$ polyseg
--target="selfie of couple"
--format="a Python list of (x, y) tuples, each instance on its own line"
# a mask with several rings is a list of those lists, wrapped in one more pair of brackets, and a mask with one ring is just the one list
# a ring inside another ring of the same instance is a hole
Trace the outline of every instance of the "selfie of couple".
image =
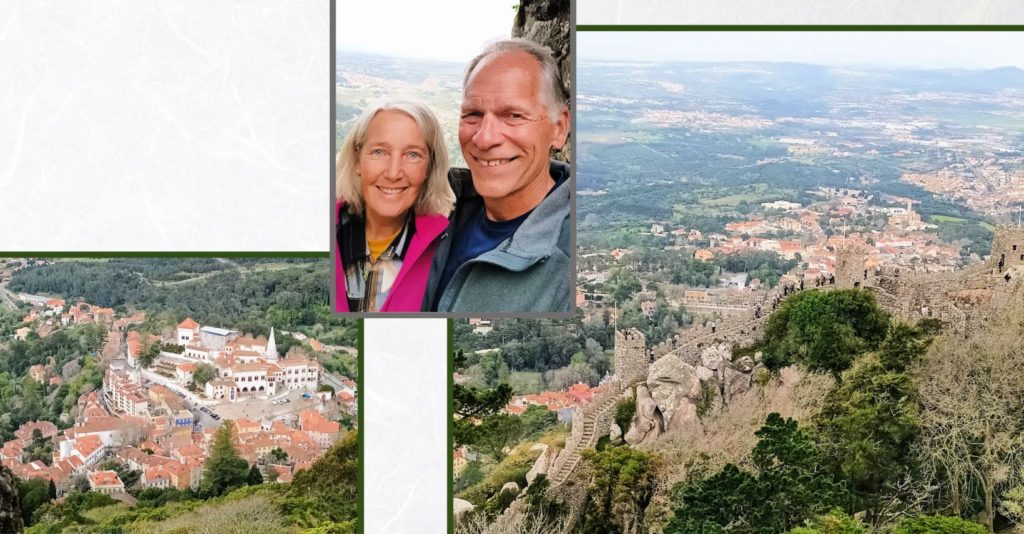
[(571, 193), (570, 165), (551, 158), (552, 152), (565, 146), (570, 129), (570, 114), (557, 63), (548, 48), (525, 39), (509, 39), (490, 44), (468, 64), (464, 77), (457, 137), (468, 168), (449, 168), (443, 131), (433, 110), (415, 101), (386, 101), (363, 110), (336, 155), (336, 312), (415, 312), (492, 313), (569, 312), (573, 299)]

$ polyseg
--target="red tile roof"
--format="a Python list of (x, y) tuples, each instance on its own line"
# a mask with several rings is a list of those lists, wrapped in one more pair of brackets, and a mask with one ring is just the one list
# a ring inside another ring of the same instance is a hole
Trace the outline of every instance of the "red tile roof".
[(87, 458), (98, 450), (102, 445), (100, 437), (95, 435), (88, 435), (80, 437), (75, 440), (75, 448), (83, 459)]
[(52, 422), (46, 421), (36, 421), (22, 424), (15, 432), (16, 437), (23, 440), (31, 440), (34, 429), (39, 429), (44, 439), (50, 438), (57, 434), (58, 428)]
[(115, 471), (97, 471), (88, 473), (88, 477), (91, 487), (119, 487), (123, 488), (123, 483)]

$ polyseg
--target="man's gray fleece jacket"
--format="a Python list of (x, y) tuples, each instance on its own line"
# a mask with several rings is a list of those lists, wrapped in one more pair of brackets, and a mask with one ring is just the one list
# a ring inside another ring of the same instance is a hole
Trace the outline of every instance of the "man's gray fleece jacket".
[(440, 297), (436, 311), (429, 308), (437, 298), (439, 284), (453, 241), (460, 238), (460, 233), (483, 205), (483, 199), (476, 192), (468, 169), (454, 168), (449, 171), (449, 180), (456, 196), (456, 206), (449, 218), (449, 229), (442, 235), (433, 261), (423, 305), (423, 311), (475, 313), (502, 312), (569, 312), (574, 291), (572, 267), (570, 204), (572, 187), (569, 165), (552, 159), (549, 172), (558, 185), (530, 214), (512, 236), (504, 241), (496, 248), (468, 261), (456, 270)]

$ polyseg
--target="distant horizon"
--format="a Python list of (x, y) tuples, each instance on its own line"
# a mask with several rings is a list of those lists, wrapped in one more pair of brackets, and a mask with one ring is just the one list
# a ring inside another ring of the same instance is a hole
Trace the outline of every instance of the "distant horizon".
[[(807, 65), (815, 67), (825, 67), (833, 69), (870, 69), (882, 71), (996, 71), (1002, 69), (1013, 69), (1024, 72), (1024, 67), (1013, 65), (1005, 65), (994, 67), (905, 67), (890, 65), (854, 64), (828, 64), (782, 59), (734, 59), (712, 60), (690, 59), (617, 59), (589, 58), (591, 59), (580, 59), (578, 65), (587, 64), (607, 65), (618, 64), (652, 65), (673, 64), (698, 65), (748, 65), (752, 64), (785, 65)], [(462, 61), (429, 57), (362, 50), (356, 50), (348, 48), (337, 48), (339, 55), (343, 52), (348, 53), (400, 59), (417, 59), (434, 63), (458, 65), (463, 65)]]
[(926, 32), (872, 31), (866, 32), (834, 31), (754, 31), (739, 32), (705, 31), (655, 32), (579, 32), (577, 57), (581, 63), (597, 61), (650, 62), (763, 62), (792, 63), (838, 67), (865, 67), (916, 70), (963, 69), (972, 70), (988, 70), (1009, 66), (1024, 70), (1024, 32)]
[[(828, 63), (792, 60), (745, 59), (711, 60), (689, 59), (628, 59), (587, 58), (578, 60), (578, 64), (590, 63), (595, 64), (688, 64), (701, 65), (756, 64), (783, 64), (806, 65), (834, 68), (850, 68), (884, 70), (933, 71), (947, 71), (951, 70), (970, 71), (987, 71), (1003, 69), (1013, 69), (1024, 71), (1024, 66), (1009, 64), (990, 66), (914, 66), (855, 63)], [(465, 62), (454, 60), (403, 54), (395, 54), (377, 51), (362, 50), (338, 47), (336, 51), (339, 58), (346, 54), (354, 54), (406, 60), (412, 59), (427, 62), (444, 63), (464, 66)]]
[(988, 67), (968, 67), (960, 66), (938, 67), (909, 66), (874, 64), (835, 64), (788, 60), (695, 60), (677, 60), (673, 59), (661, 60), (597, 59), (581, 59), (577, 64), (635, 64), (640, 65), (665, 64), (709, 65), (778, 64), (802, 65), (846, 69), (858, 69), (914, 71), (965, 71), (969, 72), (1013, 69), (1024, 72), (1024, 66), (1010, 65), (1004, 65)]
[(355, 54), (388, 58), (407, 60), (411, 59), (439, 63), (449, 63), (455, 65), (465, 65), (469, 60), (462, 61), (451, 59), (442, 59), (431, 57), (419, 56), (412, 54), (395, 54), (377, 51), (364, 50), (336, 47), (337, 58), (341, 58), (345, 54)]

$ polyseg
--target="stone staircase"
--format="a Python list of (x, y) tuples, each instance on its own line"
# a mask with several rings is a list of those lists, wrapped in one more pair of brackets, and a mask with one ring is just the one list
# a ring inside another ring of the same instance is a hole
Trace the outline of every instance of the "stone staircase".
[(583, 411), (582, 432), (578, 440), (568, 442), (562, 453), (559, 457), (549, 478), (551, 482), (551, 488), (555, 488), (566, 482), (581, 462), (583, 450), (594, 449), (601, 436), (607, 434), (610, 428), (610, 416), (626, 387), (619, 385), (605, 394), (591, 402)]

